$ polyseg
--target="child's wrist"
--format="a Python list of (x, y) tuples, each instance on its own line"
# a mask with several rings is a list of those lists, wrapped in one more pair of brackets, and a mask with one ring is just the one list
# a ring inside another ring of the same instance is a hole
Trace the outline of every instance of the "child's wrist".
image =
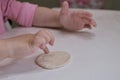
[(6, 50), (5, 52), (6, 54), (7, 59), (8, 58), (12, 58), (13, 57), (12, 48), (11, 41), (10, 43), (9, 39), (3, 39), (3, 41), (2, 41), (4, 45), (2, 46), (5, 46)]
[(8, 48), (6, 39), (0, 39), (0, 54), (1, 54), (0, 58), (4, 58), (8, 57), (8, 54), (9, 52), (7, 48)]

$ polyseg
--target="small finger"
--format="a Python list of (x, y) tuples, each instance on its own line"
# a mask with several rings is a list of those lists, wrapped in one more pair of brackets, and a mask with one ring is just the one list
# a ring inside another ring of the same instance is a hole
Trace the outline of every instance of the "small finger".
[(43, 37), (39, 37), (39, 35), (35, 35), (34, 41), (33, 42), (35, 46), (40, 46), (41, 44), (45, 44), (46, 42), (46, 41)]
[(46, 46), (47, 45), (45, 40), (40, 42), (42, 43), (38, 46), (42, 49), (44, 49)]
[(94, 28), (96, 26), (96, 22), (92, 19), (88, 17), (84, 17), (83, 19), (86, 25), (87, 23), (89, 27), (90, 25), (91, 29), (93, 25)]
[(85, 24), (84, 28), (92, 29), (91, 25), (89, 24)]
[(95, 27), (96, 26), (96, 22), (91, 18), (93, 17), (82, 16), (78, 16), (81, 17), (87, 20), (91, 23), (91, 25)]
[(88, 17), (84, 17), (84, 19), (88, 20), (91, 24), (91, 25), (95, 27), (96, 25), (96, 23), (92, 18)]
[(94, 21), (92, 21), (92, 24), (95, 28), (97, 25), (98, 24)]
[(45, 54), (48, 54), (49, 52), (49, 50), (47, 46), (43, 49), (43, 50)]
[(67, 1), (65, 1), (62, 3), (61, 14), (67, 14), (69, 9), (69, 5)]
[(40, 47), (44, 52), (45, 53), (49, 53), (49, 50), (47, 46), (45, 45), (47, 44), (44, 44), (40, 45)]
[(48, 36), (49, 34), (50, 39), (49, 43), (50, 45), (54, 45), (55, 39), (55, 38), (51, 32), (47, 31), (46, 32)]
[(82, 20), (85, 22), (84, 28), (92, 29), (92, 25), (93, 27), (92, 23), (85, 19)]
[(51, 40), (51, 36), (50, 38), (49, 34), (45, 33), (43, 35), (44, 40), (45, 39), (47, 45)]
[(77, 13), (76, 12), (76, 17), (78, 17), (78, 18), (83, 20), (84, 19), (85, 20), (85, 24), (87, 24), (93, 21), (91, 17), (87, 17), (87, 16), (80, 15)]
[(82, 19), (77, 16), (74, 15), (73, 17), (73, 21), (76, 27), (76, 29), (79, 29), (80, 30), (84, 28), (85, 23)]
[(78, 11), (77, 14), (81, 16), (92, 17), (93, 16), (92, 13), (85, 11)]

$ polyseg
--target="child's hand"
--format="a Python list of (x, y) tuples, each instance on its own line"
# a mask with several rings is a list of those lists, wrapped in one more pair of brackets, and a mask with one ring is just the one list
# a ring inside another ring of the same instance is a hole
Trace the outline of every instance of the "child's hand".
[(9, 52), (12, 52), (8, 54), (11, 56), (9, 57), (21, 58), (28, 55), (32, 54), (34, 52), (39, 48), (40, 48), (46, 53), (50, 52), (49, 51), (47, 47), (47, 44), (53, 45), (54, 43), (54, 36), (48, 31), (43, 29), (41, 30), (35, 34), (28, 34), (22, 35), (15, 37), (7, 39), (7, 41), (9, 48), (8, 46)]
[(84, 28), (92, 29), (91, 28), (93, 27), (91, 26), (96, 26), (96, 22), (92, 19), (92, 14), (88, 12), (84, 11), (71, 11), (69, 10), (69, 6), (67, 2), (68, 1), (64, 1), (62, 5), (62, 8), (60, 14), (60, 21), (62, 25), (63, 25), (65, 29), (73, 31), (76, 30), (80, 30)]
[(49, 49), (47, 48), (47, 44), (48, 44), (52, 46), (54, 43), (55, 39), (52, 33), (47, 30), (43, 30), (45, 29), (42, 30), (35, 34), (34, 39), (33, 41), (32, 41), (34, 45), (32, 45), (40, 48), (46, 53), (49, 53)]

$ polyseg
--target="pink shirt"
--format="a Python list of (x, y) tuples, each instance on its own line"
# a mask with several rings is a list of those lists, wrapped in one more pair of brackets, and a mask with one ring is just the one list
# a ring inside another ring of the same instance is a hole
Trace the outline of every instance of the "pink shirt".
[(33, 26), (32, 25), (33, 18), (37, 5), (35, 5), (25, 2), (22, 3), (15, 0), (0, 0), (0, 34), (6, 31), (5, 29), (5, 25), (4, 24), (7, 20), (8, 19), (14, 20), (15, 21), (21, 25), (27, 27)]

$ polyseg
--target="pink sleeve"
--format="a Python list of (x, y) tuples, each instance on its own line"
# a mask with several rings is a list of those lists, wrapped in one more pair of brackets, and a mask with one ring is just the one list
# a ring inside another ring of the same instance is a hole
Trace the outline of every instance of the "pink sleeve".
[(3, 13), (5, 17), (8, 17), (6, 18), (11, 19), (19, 23), (20, 25), (25, 26), (27, 27), (32, 26), (33, 19), (35, 11), (37, 7), (37, 5), (35, 5), (25, 2), (22, 3), (15, 0), (1, 0), (3, 1), (2, 5), (4, 6), (3, 10), (5, 10), (3, 12), (5, 13)]

